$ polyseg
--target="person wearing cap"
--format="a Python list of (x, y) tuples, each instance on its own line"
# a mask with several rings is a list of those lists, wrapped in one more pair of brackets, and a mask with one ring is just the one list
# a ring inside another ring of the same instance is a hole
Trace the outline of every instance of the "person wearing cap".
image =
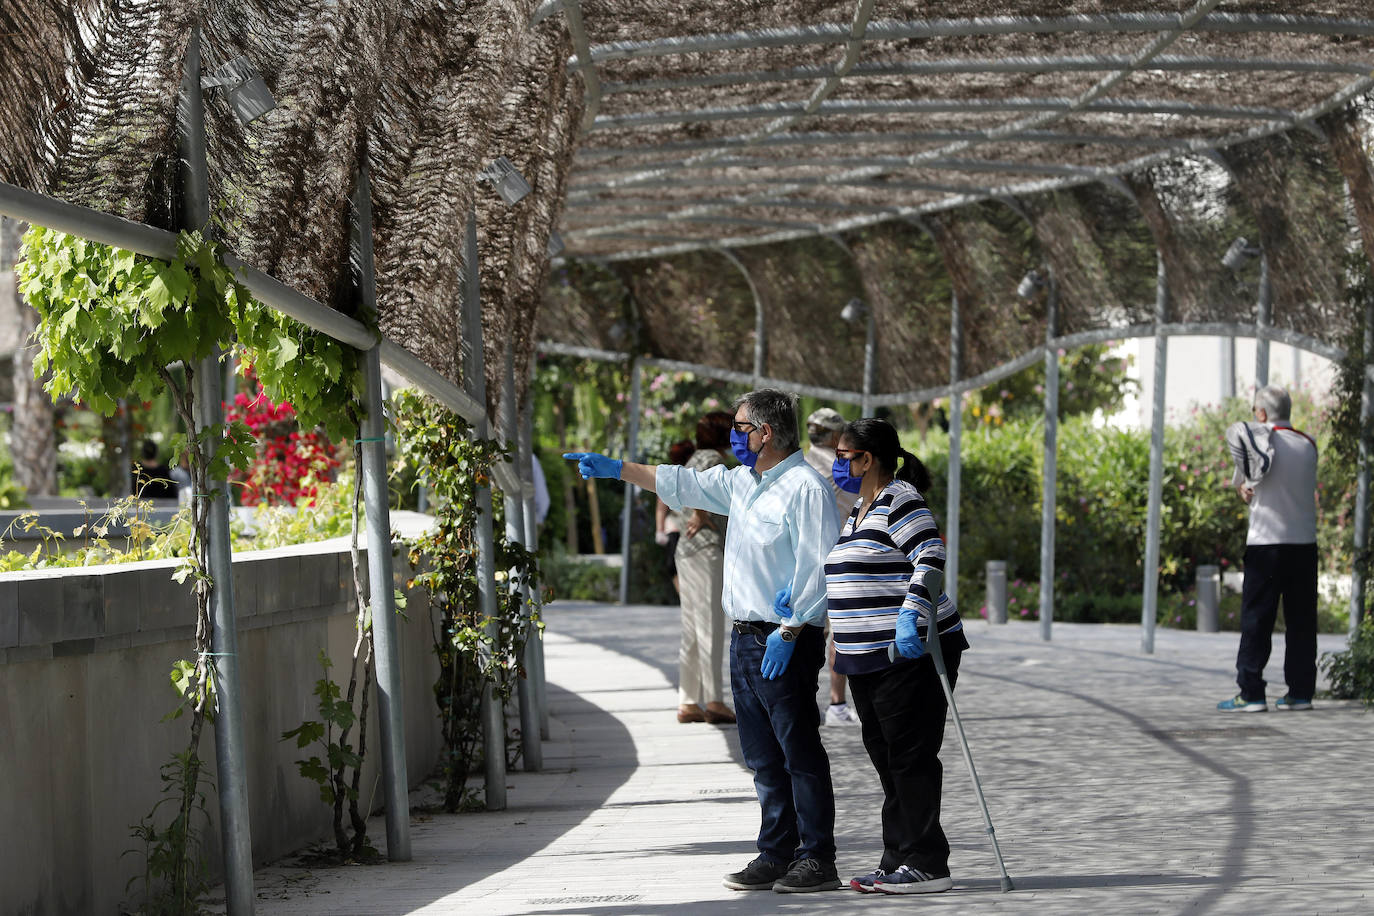
[(725, 536), (722, 608), (731, 621), (730, 677), (742, 757), (753, 773), (761, 814), (756, 858), (741, 870), (724, 876), (724, 885), (732, 890), (789, 893), (836, 890), (842, 886), (835, 867), (834, 792), (815, 696), (825, 656), (824, 622), (828, 607), (824, 565), (837, 538), (839, 522), (829, 486), (802, 457), (795, 395), (774, 389), (758, 389), (738, 399), (729, 441), (739, 467), (717, 466), (701, 472), (680, 466), (636, 464), (593, 453), (567, 453), (583, 477), (619, 479), (657, 493), (671, 508), (694, 507), (730, 517)]
[[(809, 415), (807, 425), (810, 446), (804, 458), (831, 486), (834, 493), (838, 517), (842, 526), (851, 513), (858, 499), (857, 495), (846, 492), (835, 484), (831, 473), (841, 432), (847, 423), (833, 408), (821, 407)], [(830, 672), (830, 698), (824, 721), (827, 726), (858, 726), (859, 720), (846, 701), (847, 677), (835, 671), (835, 647), (832, 635), (827, 624), (827, 666)]]

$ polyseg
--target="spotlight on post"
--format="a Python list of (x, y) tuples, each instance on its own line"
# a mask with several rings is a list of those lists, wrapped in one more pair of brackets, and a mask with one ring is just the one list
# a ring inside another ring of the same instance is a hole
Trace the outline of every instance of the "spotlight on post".
[(1240, 237), (1233, 241), (1221, 259), (1222, 265), (1233, 272), (1241, 269), (1249, 258), (1256, 257), (1261, 254), (1261, 249), (1256, 246), (1251, 246), (1246, 238)]
[(260, 117), (275, 108), (277, 104), (260, 73), (246, 57), (240, 56), (223, 65), (202, 78), (202, 88), (207, 90), (220, 89), (225, 90), (227, 102), (243, 126), (247, 126)]
[(551, 232), (546, 245), (546, 254), (551, 259), (555, 258), (565, 250), (565, 244), (560, 234), (556, 230)]
[(857, 320), (867, 312), (867, 307), (863, 301), (857, 297), (850, 300), (843, 307), (840, 313), (840, 317), (847, 322), (853, 322)]
[(1025, 275), (1016, 288), (1016, 295), (1023, 299), (1032, 299), (1038, 291), (1046, 285), (1046, 280), (1039, 270), (1032, 269)]
[(478, 179), (490, 183), (507, 206), (513, 206), (531, 191), (531, 187), (510, 160), (506, 157), (500, 156), (490, 163), (478, 173)]

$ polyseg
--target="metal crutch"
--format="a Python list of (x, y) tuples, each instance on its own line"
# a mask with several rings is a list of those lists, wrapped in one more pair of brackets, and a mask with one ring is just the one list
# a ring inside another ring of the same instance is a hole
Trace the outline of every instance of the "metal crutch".
[[(1014, 886), (1007, 872), (997, 841), (994, 828), (972, 757), (971, 752), (954, 699), (943, 656), (935, 620), (939, 597), (942, 593), (943, 575), (940, 570), (927, 570), (923, 579), (928, 595), (932, 597), (932, 609), (926, 645), (934, 664), (956, 727), (963, 754), (983, 816), (989, 838), (1000, 869), (1001, 889), (1003, 893), (1013, 890)], [(888, 648), (889, 659), (895, 661), (899, 658), (894, 641)]]

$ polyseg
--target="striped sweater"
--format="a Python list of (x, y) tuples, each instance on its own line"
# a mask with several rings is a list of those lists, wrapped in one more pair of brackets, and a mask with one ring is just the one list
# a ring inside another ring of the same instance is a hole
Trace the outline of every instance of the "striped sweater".
[[(861, 524), (855, 526), (864, 504), (860, 502), (851, 513), (826, 561), (828, 615), (836, 646), (835, 671), (842, 674), (861, 674), (888, 667), (887, 646), (894, 640), (896, 621), (901, 613), (919, 613), (918, 633), (926, 641), (932, 600), (921, 580), (927, 570), (944, 570), (945, 549), (933, 516), (920, 493), (908, 482), (893, 480), (879, 494)], [(947, 650), (967, 648), (961, 621), (953, 602), (943, 591), (938, 597), (937, 629)]]

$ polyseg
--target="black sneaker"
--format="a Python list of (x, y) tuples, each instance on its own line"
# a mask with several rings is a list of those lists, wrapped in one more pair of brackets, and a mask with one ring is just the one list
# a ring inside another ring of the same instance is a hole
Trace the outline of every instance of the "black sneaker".
[(775, 892), (785, 893), (811, 892), (837, 890), (842, 886), (834, 864), (823, 864), (818, 860), (811, 858), (795, 861), (789, 870), (771, 886)]
[(725, 887), (734, 890), (771, 890), (777, 881), (789, 872), (786, 864), (770, 860), (763, 856), (759, 856), (749, 863), (744, 869), (727, 875), (723, 881)]

